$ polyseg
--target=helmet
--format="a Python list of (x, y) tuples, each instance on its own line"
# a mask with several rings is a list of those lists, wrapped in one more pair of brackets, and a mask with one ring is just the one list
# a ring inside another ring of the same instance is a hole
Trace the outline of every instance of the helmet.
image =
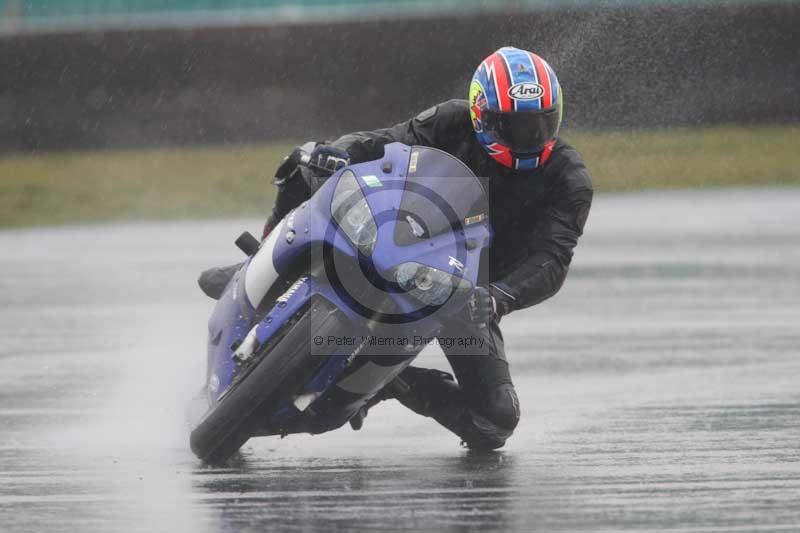
[(505, 167), (522, 170), (533, 170), (543, 165), (551, 154), (562, 118), (562, 91), (554, 71), (547, 62), (535, 54), (512, 47), (503, 47), (486, 58), (477, 68), (470, 84), (469, 97), (470, 113), (474, 129), (479, 142), (492, 158)]

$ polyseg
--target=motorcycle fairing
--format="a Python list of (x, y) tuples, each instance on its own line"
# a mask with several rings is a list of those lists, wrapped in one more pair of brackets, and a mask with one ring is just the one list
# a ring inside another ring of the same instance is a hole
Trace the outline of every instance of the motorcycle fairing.
[[(335, 305), (355, 324), (365, 321), (325, 279), (300, 278), (253, 327), (253, 321), (264, 297), (279, 277), (288, 275), (305, 254), (328, 250), (363, 261), (354, 247), (332, 219), (330, 209), (332, 197), (344, 169), (330, 177), (311, 198), (289, 214), (262, 244), (258, 252), (236, 274), (218, 303), (209, 322), (209, 356), (207, 393), (211, 403), (219, 401), (236, 379), (239, 368), (232, 355), (249, 338), (255, 349), (263, 345), (315, 296), (325, 298)], [(424, 158), (419, 150), (434, 150), (393, 143), (385, 147), (385, 156), (380, 160), (346, 167), (355, 174), (378, 226), (376, 243), (370, 260), (377, 271), (387, 277), (398, 264), (414, 261), (440, 270), (477, 284), (481, 249), (491, 242), (491, 230), (487, 218), (469, 214), (449, 232), (411, 240), (399, 247), (395, 237), (399, 230), (398, 207), (403, 203), (410, 160)], [(401, 354), (397, 360), (383, 358), (391, 354), (367, 354), (354, 364), (354, 356), (359, 352), (351, 346), (327, 351), (328, 360), (298, 396), (311, 393), (313, 400), (308, 404), (297, 406), (290, 400), (269, 420), (265, 420), (265, 426), (288, 428), (293, 419), (305, 419), (301, 430), (322, 431), (339, 426), (378, 389), (406, 366), (416, 353)], [(396, 299), (403, 310), (413, 310), (419, 306), (404, 296)], [(368, 387), (353, 387), (351, 381), (375, 379), (375, 384)], [(433, 191), (438, 185), (434, 179), (429, 184)], [(327, 421), (313, 420), (316, 414), (320, 418), (329, 417)]]

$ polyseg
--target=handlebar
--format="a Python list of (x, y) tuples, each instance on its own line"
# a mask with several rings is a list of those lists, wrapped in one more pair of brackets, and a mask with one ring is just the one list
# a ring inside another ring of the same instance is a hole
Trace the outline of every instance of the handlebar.
[(316, 162), (312, 160), (311, 155), (317, 143), (310, 142), (296, 148), (296, 150), (299, 154), (299, 157), (296, 165), (305, 167), (317, 173), (325, 176), (329, 176), (336, 172), (338, 169), (332, 169), (328, 167), (317, 164)]
[(317, 144), (313, 142), (309, 142), (297, 147), (296, 151), (300, 154), (297, 162), (298, 166), (302, 166), (318, 173), (322, 173), (326, 176), (330, 176), (333, 172), (329, 169), (315, 163), (311, 158), (311, 154)]
[(311, 162), (311, 153), (303, 151), (300, 147), (300, 157), (298, 163), (299, 165), (304, 166), (309, 168), (313, 168)]

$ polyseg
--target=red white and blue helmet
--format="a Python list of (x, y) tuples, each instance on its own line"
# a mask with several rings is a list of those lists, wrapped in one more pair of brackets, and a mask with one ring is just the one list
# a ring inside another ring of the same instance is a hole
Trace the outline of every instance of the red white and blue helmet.
[(519, 170), (534, 170), (545, 164), (551, 154), (562, 119), (562, 91), (555, 73), (548, 63), (534, 53), (512, 47), (503, 47), (489, 56), (479, 65), (472, 79), (469, 92), (470, 115), (478, 141), (491, 157), (503, 166)]

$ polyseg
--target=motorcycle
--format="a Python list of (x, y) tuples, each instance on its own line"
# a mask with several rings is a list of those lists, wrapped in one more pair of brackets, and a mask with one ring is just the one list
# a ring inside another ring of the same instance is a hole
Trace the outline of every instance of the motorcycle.
[(213, 464), (224, 462), (251, 437), (300, 433), (318, 434), (343, 426), (416, 357), (441, 327), (441, 319), (461, 311), (478, 279), (492, 236), (485, 185), (457, 158), (434, 148), (391, 143), (380, 160), (346, 166), (319, 184), (309, 154), (313, 143), (299, 148), (302, 177), (316, 193), (292, 211), (261, 243), (246, 231), (235, 243), (249, 257), (227, 285), (208, 322), (207, 377), (203, 391), (205, 412), (191, 430), (190, 447), (200, 460)]

